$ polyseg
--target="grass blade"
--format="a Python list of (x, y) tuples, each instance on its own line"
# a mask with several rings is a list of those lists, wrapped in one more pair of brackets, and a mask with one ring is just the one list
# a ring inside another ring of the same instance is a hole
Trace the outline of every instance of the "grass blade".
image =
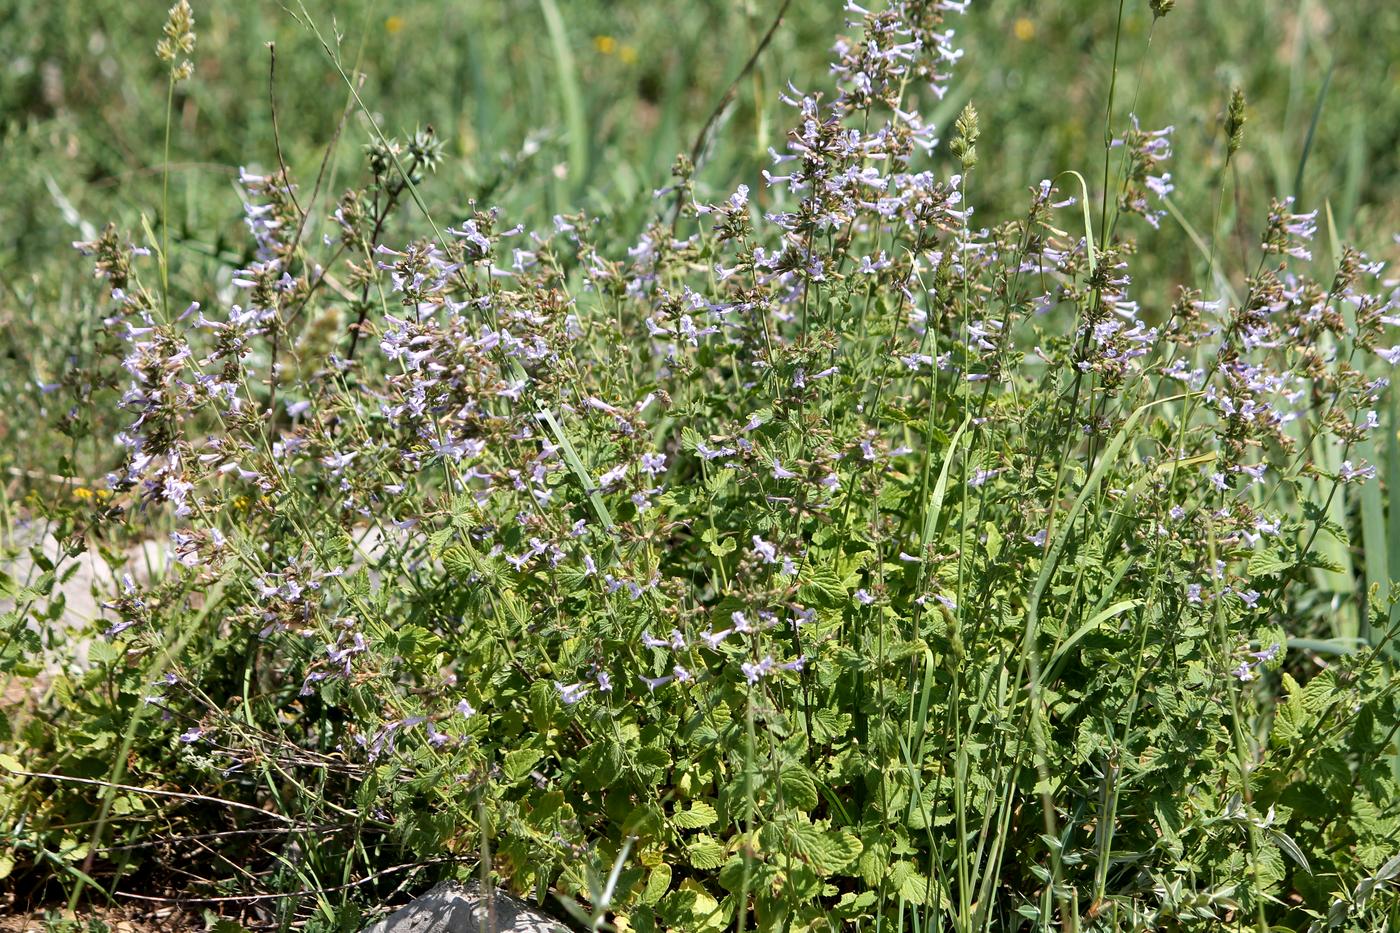
[(588, 178), (589, 140), (578, 76), (563, 17), (555, 0), (539, 0), (552, 45), (557, 71), (557, 88), (564, 114), (568, 135), (569, 167), (568, 177), (572, 182), (572, 191), (581, 191)]

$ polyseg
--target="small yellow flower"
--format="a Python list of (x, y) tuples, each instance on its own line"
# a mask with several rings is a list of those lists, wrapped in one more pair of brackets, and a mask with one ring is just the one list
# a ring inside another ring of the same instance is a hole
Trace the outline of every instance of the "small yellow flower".
[(1034, 38), (1036, 30), (1035, 25), (1029, 18), (1021, 17), (1014, 22), (1013, 30), (1016, 37), (1023, 42), (1029, 42)]
[(624, 64), (631, 65), (635, 64), (638, 59), (638, 53), (635, 47), (631, 45), (623, 45), (619, 51), (619, 58)]
[(400, 32), (404, 25), (404, 21), (403, 17), (396, 15), (391, 15), (385, 21), (385, 28), (387, 33), (394, 35)]
[(593, 38), (593, 44), (595, 48), (600, 54), (607, 55), (612, 55), (617, 49), (617, 40), (613, 37), (609, 35), (598, 35)]
[(74, 498), (85, 501), (93, 498), (94, 494), (92, 490), (84, 486), (76, 486), (72, 492)]

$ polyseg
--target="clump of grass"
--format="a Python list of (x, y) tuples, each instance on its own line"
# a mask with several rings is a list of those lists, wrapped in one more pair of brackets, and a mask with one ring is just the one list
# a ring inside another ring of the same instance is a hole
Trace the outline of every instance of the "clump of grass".
[[(63, 877), (117, 896), (139, 882), (194, 896), (254, 898), (286, 922), (353, 925), (362, 893), (388, 890), (402, 876), (476, 873), (531, 895), (564, 897), (593, 929), (1008, 929), (1377, 928), (1396, 919), (1396, 705), (1391, 602), (1358, 586), (1349, 609), (1368, 624), (1361, 644), (1300, 640), (1321, 572), (1342, 573), (1327, 547), (1347, 548), (1347, 496), (1370, 483), (1397, 318), (1383, 263), (1347, 246), (1314, 256), (1318, 216), (1276, 199), (1242, 270), (1218, 260), (1206, 229), (1204, 280), (1138, 285), (1132, 271), (1170, 207), (1172, 131), (1107, 117), (1102, 190), (1031, 183), (1021, 213), (988, 225), (972, 208), (989, 139), (969, 104), (942, 145), (920, 111), (953, 87), (955, 0), (899, 0), (872, 12), (851, 4), (826, 93), (786, 88), (792, 121), (767, 170), (716, 200), (701, 194), (685, 157), (640, 236), (578, 211), (535, 230), (484, 204), (435, 207), (423, 190), (445, 155), (431, 130), (397, 141), (372, 124), (358, 184), (340, 193), (279, 168), (240, 175), (249, 246), (231, 268), (114, 227), (83, 243), (109, 293), (97, 362), (67, 374), (60, 390), (122, 412), (122, 465), (64, 536), (78, 547), (113, 527), (168, 537), (170, 566), (111, 595), (91, 667), (56, 696), (56, 728), (28, 723), (6, 794), (21, 879)], [(25, 623), (55, 580), (13, 589), (4, 658), (16, 665), (33, 640)], [(1222, 165), (1245, 146), (1243, 97), (1227, 105)], [(204, 854), (209, 833), (248, 839), (238, 859)], [(358, 110), (370, 115), (337, 48), (322, 41)], [(417, 238), (390, 234), (398, 215), (417, 224)], [(204, 871), (194, 880), (168, 871), (178, 858)]]

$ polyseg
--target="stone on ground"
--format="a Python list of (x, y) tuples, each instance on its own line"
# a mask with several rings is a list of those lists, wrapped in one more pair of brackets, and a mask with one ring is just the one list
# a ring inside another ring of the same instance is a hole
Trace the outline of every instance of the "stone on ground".
[(488, 906), (476, 883), (465, 886), (452, 882), (444, 882), (399, 910), (366, 929), (363, 933), (569, 933), (568, 928), (517, 899), (499, 890), (494, 891), (494, 928), (488, 921)]

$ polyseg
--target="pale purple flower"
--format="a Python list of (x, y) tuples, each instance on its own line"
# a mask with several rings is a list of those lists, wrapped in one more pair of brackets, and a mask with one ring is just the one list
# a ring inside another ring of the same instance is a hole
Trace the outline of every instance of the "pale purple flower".
[(754, 685), (763, 677), (768, 675), (774, 667), (774, 659), (770, 656), (765, 656), (760, 662), (741, 662), (741, 668), (748, 683)]
[(696, 447), (697, 452), (707, 461), (713, 460), (725, 456), (733, 456), (736, 452), (735, 448), (731, 447), (710, 448), (701, 441)]
[(107, 628), (104, 632), (104, 637), (112, 638), (137, 624), (135, 620), (127, 620), (115, 623)]
[(628, 468), (628, 464), (622, 464), (612, 469), (607, 471), (600, 476), (599, 481), (599, 488), (606, 489), (621, 481), (625, 476)]
[(732, 634), (734, 630), (730, 627), (722, 630), (702, 633), (701, 638), (711, 650), (718, 650), (719, 646), (728, 635)]
[(1338, 471), (1338, 479), (1343, 483), (1363, 482), (1373, 478), (1377, 475), (1377, 468), (1373, 465), (1363, 463), (1360, 467), (1354, 466), (1350, 460), (1344, 460)]
[(567, 705), (575, 705), (585, 697), (589, 691), (589, 686), (582, 682), (566, 685), (556, 681), (554, 685), (561, 701)]
[(1263, 662), (1271, 662), (1277, 657), (1282, 647), (1278, 643), (1274, 643), (1268, 648), (1263, 650), (1250, 653), (1250, 657), (1254, 658), (1258, 661)]
[(650, 475), (654, 476), (665, 471), (666, 467), (666, 455), (661, 453), (644, 453), (641, 459), (641, 469)]
[(430, 719), (425, 726), (429, 739), (429, 743), (436, 748), (440, 748), (450, 742), (453, 737), (446, 733), (439, 731)]
[(1003, 468), (983, 470), (977, 470), (969, 480), (968, 485), (974, 488), (979, 487), (984, 484), (987, 480), (992, 478), (1003, 472)]
[(752, 536), (753, 546), (753, 551), (761, 557), (762, 557), (765, 563), (770, 564), (778, 562), (777, 554), (775, 546), (771, 543), (763, 540), (759, 535)]
[(322, 464), (331, 469), (334, 473), (338, 473), (353, 460), (354, 460), (358, 453), (356, 450), (341, 454), (333, 454), (325, 456), (321, 460)]
[(1171, 182), (1172, 175), (1168, 172), (1160, 176), (1156, 176), (1148, 175), (1144, 180), (1146, 187), (1154, 193), (1160, 199), (1164, 199), (1174, 190), (1174, 186)]

